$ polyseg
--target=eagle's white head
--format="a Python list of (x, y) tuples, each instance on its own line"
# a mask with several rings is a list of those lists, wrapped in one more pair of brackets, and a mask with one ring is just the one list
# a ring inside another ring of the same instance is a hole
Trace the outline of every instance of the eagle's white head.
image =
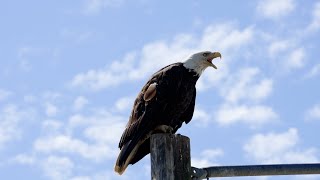
[(218, 52), (202, 51), (204, 52), (199, 52), (192, 55), (183, 63), (184, 67), (185, 67), (194, 71), (199, 75), (208, 67), (210, 66), (216, 69), (218, 68), (212, 63), (212, 61), (213, 59), (219, 57), (221, 58), (221, 54)]

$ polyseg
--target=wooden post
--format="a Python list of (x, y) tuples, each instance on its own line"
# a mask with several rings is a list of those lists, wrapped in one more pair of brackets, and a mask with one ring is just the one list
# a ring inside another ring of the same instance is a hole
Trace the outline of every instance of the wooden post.
[(185, 136), (173, 134), (155, 134), (151, 136), (150, 152), (151, 156), (151, 180), (191, 180), (190, 144), (189, 138)]

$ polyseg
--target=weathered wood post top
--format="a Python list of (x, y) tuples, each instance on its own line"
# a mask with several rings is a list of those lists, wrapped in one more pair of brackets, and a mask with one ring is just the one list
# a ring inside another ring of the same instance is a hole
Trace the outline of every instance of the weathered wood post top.
[(150, 143), (151, 165), (151, 180), (191, 180), (190, 142), (190, 140), (188, 137), (177, 134), (155, 134), (151, 136)]

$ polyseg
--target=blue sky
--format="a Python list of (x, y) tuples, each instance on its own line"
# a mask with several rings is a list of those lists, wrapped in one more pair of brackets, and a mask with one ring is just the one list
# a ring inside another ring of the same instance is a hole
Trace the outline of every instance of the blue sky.
[[(275, 0), (239, 1), (206, 1), (190, 0), (184, 1), (106, 0), (54, 1), (0, 1), (0, 63), (0, 179), (49, 179), (60, 180), (64, 179), (81, 180), (119, 179), (150, 179), (150, 165), (148, 157), (135, 165), (129, 167), (123, 176), (116, 175), (112, 170), (118, 153), (117, 144), (128, 118), (135, 97), (151, 74), (163, 66), (173, 62), (182, 61), (189, 55), (198, 51), (208, 50), (221, 52), (223, 59), (215, 62), (219, 70), (207, 69), (197, 83), (198, 90), (195, 113), (191, 123), (182, 127), (178, 132), (191, 138), (192, 165), (198, 167), (221, 165), (280, 163), (308, 163), (320, 161), (320, 146), (317, 135), (320, 123), (320, 60), (319, 38), (320, 32), (320, 1)], [(285, 176), (287, 177), (270, 177), (262, 179), (299, 179), (303, 177)], [(307, 176), (313, 179), (320, 179), (318, 176)]]

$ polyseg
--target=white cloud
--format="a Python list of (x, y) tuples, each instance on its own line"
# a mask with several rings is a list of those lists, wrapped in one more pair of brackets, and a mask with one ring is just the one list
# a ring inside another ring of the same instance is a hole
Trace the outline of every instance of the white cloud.
[(6, 99), (11, 95), (14, 94), (12, 92), (4, 89), (0, 89), (0, 101), (2, 101)]
[(305, 55), (306, 57), (305, 50), (302, 48), (298, 48), (296, 49), (295, 49), (291, 52), (287, 58), (286, 62), (285, 63), (285, 68), (290, 69), (295, 69), (302, 68), (305, 64), (305, 59), (306, 61)]
[[(81, 114), (79, 113), (71, 115), (67, 121), (59, 120), (53, 118), (44, 120), (41, 125), (41, 134), (33, 143), (32, 156), (27, 156), (23, 154), (23, 156), (17, 158), (16, 162), (21, 164), (33, 161), (30, 165), (35, 166), (43, 165), (42, 166), (44, 173), (49, 179), (121, 179), (112, 172), (111, 174), (111, 167), (119, 151), (116, 145), (119, 141), (127, 119), (123, 117), (108, 111), (107, 108), (90, 108), (88, 115)], [(108, 170), (110, 166), (110, 173), (101, 175), (102, 174), (97, 174), (97, 171), (83, 164), (78, 165), (78, 161), (89, 163), (93, 163), (96, 165), (107, 164)], [(53, 101), (55, 96), (51, 95), (44, 99)], [(48, 157), (47, 159), (43, 159), (43, 157)], [(75, 100), (70, 103), (74, 104)], [(86, 168), (86, 171), (81, 171)]]
[(56, 134), (60, 133), (61, 130), (63, 126), (63, 123), (57, 120), (49, 119), (44, 121), (43, 120), (42, 126), (42, 130), (47, 134)]
[(308, 110), (307, 109), (306, 115), (306, 119), (309, 120), (320, 120), (320, 104), (317, 104), (313, 106), (313, 107)]
[[(93, 69), (86, 72), (77, 74), (73, 79), (70, 86), (77, 87), (83, 87), (92, 90), (100, 90), (104, 88), (116, 86), (128, 81), (145, 79), (157, 70), (166, 65), (178, 61), (182, 61), (187, 55), (197, 51), (206, 49), (214, 51), (215, 50), (219, 50), (226, 59), (232, 55), (231, 51), (236, 51), (253, 40), (254, 31), (252, 27), (248, 27), (244, 29), (237, 29), (233, 24), (228, 23), (217, 26), (208, 26), (204, 31), (200, 38), (194, 36), (190, 34), (179, 34), (173, 38), (172, 42), (164, 41), (158, 41), (147, 44), (139, 51), (127, 53), (122, 60), (113, 62), (113, 63), (105, 68), (97, 70)], [(217, 61), (219, 67), (219, 63), (225, 63), (225, 61)], [(216, 80), (208, 80), (209, 82), (218, 80), (214, 78)]]
[(57, 54), (58, 50), (53, 48), (41, 47), (33, 47), (29, 45), (25, 45), (20, 47), (17, 49), (17, 54), (19, 61), (18, 67), (22, 70), (26, 72), (30, 72), (40, 59), (48, 61), (49, 60), (53, 60), (51, 59), (57, 56)]
[[(68, 180), (126, 180), (135, 179), (139, 179), (140, 176), (137, 175), (137, 172), (134, 172), (130, 171), (130, 167), (128, 170), (126, 170), (125, 174), (121, 175), (122, 176), (117, 175), (114, 171), (108, 170), (110, 171), (106, 170), (106, 169), (101, 172), (96, 172), (92, 174), (88, 175), (78, 175), (73, 177), (69, 177)], [(150, 169), (149, 171), (141, 171), (142, 173), (145, 172), (147, 173), (148, 172), (150, 173)]]
[[(218, 26), (208, 26), (205, 30), (202, 36), (201, 41), (198, 48), (195, 49), (214, 49), (216, 48), (222, 51), (222, 52), (230, 50), (239, 48), (244, 46), (253, 40), (253, 37), (255, 33), (253, 27), (249, 26), (242, 30), (238, 29), (233, 25), (229, 23), (224, 23), (226, 24), (221, 24)], [(228, 54), (222, 54), (223, 57)], [(218, 44), (213, 44), (211, 43), (215, 42)], [(208, 48), (211, 47), (213, 48)]]
[(207, 167), (211, 166), (218, 165), (215, 161), (218, 159), (216, 158), (222, 157), (224, 155), (224, 151), (222, 149), (218, 148), (214, 149), (207, 149), (201, 152), (200, 156), (192, 156), (191, 162), (191, 166), (199, 168)]
[(320, 64), (315, 64), (317, 65), (314, 65), (310, 71), (305, 75), (305, 78), (311, 78), (319, 75), (320, 73)]
[(47, 92), (43, 93), (42, 97), (46, 100), (51, 101), (55, 101), (63, 96), (58, 92), (50, 91), (45, 91)]
[(70, 179), (70, 177), (75, 166), (73, 162), (67, 157), (51, 156), (49, 156), (43, 163), (43, 169), (45, 173), (46, 176), (53, 180), (65, 180)]
[(215, 113), (215, 119), (219, 124), (224, 126), (233, 124), (241, 122), (247, 124), (252, 128), (263, 125), (276, 119), (277, 115), (272, 108), (264, 105), (258, 104), (270, 95), (273, 89), (273, 80), (268, 78), (262, 78), (261, 76), (260, 69), (256, 68), (242, 68), (236, 73), (229, 75), (225, 80), (220, 83), (219, 90), (220, 94), (225, 101), (218, 108)]
[[(225, 79), (226, 78), (230, 75), (229, 73), (229, 69), (226, 64), (222, 64), (218, 65), (219, 67), (219, 72), (215, 71), (213, 71), (210, 69), (209, 69), (204, 73), (201, 76), (197, 82), (196, 87), (199, 92), (203, 92), (209, 89), (210, 88), (215, 87), (219, 88), (219, 87)], [(221, 61), (225, 61), (227, 59), (223, 57), (223, 60)], [(222, 66), (224, 67), (221, 67)]]
[[(253, 27), (249, 26), (242, 30), (237, 29), (234, 25), (229, 23), (219, 25), (219, 27), (215, 26), (210, 26), (206, 28), (202, 36), (202, 40), (198, 43), (200, 47), (196, 47), (195, 50), (211, 49), (215, 50), (219, 50), (222, 54), (222, 60), (218, 59), (214, 62), (218, 67), (218, 72), (210, 69), (206, 70), (206, 71), (198, 81), (196, 86), (198, 91), (204, 91), (212, 87), (219, 87), (230, 75), (230, 70), (228, 65), (234, 58), (240, 58), (245, 55), (245, 51), (241, 51), (245, 48), (256, 39), (254, 37), (256, 33), (255, 29)], [(212, 42), (217, 42), (217, 44), (212, 44)]]
[[(83, 158), (98, 162), (116, 157), (117, 153), (118, 153), (117, 144), (125, 126), (125, 118), (112, 114), (107, 111), (102, 109), (103, 110), (94, 110), (89, 117), (79, 114), (71, 116), (68, 123), (62, 128), (60, 123), (54, 120), (47, 120), (43, 125), (43, 129), (45, 133), (45, 136), (38, 138), (34, 143), (34, 147), (35, 151), (48, 154), (56, 152), (67, 154), (75, 154)], [(77, 134), (80, 133), (80, 136), (73, 136), (73, 134)], [(48, 130), (49, 127), (52, 130)], [(105, 135), (107, 131), (108, 135)]]
[(21, 124), (23, 119), (24, 122), (34, 118), (34, 111), (31, 109), (22, 109), (18, 107), (15, 105), (5, 105), (0, 111), (0, 149), (3, 148), (6, 143), (11, 142), (16, 139), (20, 138), (22, 132), (21, 129)]
[(71, 83), (72, 86), (76, 87), (78, 86), (88, 88), (95, 91), (100, 90), (107, 87), (113, 87), (133, 78), (134, 77), (130, 76), (130, 71), (133, 71), (133, 63), (135, 56), (134, 54), (130, 53), (126, 55), (126, 56), (122, 62), (117, 62), (117, 61), (112, 63), (111, 66), (104, 69), (93, 70), (89, 70), (88, 72), (79, 74), (74, 77)]
[[(101, 124), (93, 125), (85, 129), (84, 133), (87, 138), (94, 140), (98, 142), (102, 142), (116, 144), (120, 139), (122, 133), (124, 129), (124, 123), (116, 123), (110, 124), (112, 123), (104, 123), (106, 124)], [(105, 136), (105, 133), (108, 132), (108, 136)]]
[(312, 12), (312, 21), (307, 28), (307, 31), (314, 31), (319, 30), (320, 26), (320, 2), (316, 2), (314, 5), (314, 8)]
[(199, 126), (207, 126), (210, 121), (210, 114), (209, 114), (203, 109), (197, 105), (195, 108), (194, 113), (192, 118), (194, 123)]
[(240, 122), (243, 123), (250, 125), (250, 127), (253, 127), (260, 126), (276, 119), (277, 118), (277, 114), (275, 113), (271, 107), (260, 105), (249, 106), (245, 105), (232, 105), (224, 104), (217, 110), (216, 115), (216, 119), (219, 124), (224, 126), (229, 125)]
[[(127, 121), (127, 117), (118, 116), (107, 111), (102, 109), (103, 110), (97, 110), (93, 112), (91, 116), (86, 116), (78, 114), (71, 116), (68, 123), (68, 131), (72, 131), (78, 128), (85, 128), (82, 131), (86, 137), (99, 143), (102, 143), (113, 144), (117, 143), (124, 129), (126, 121)], [(104, 136), (105, 132), (108, 132), (108, 136)]]
[(125, 0), (86, 0), (85, 3), (85, 7), (84, 12), (87, 14), (95, 14), (100, 12), (104, 9), (110, 7), (118, 7), (124, 4)]
[(41, 99), (42, 97), (42, 101), (44, 101), (44, 105), (43, 105), (45, 109), (45, 112), (47, 116), (52, 117), (57, 115), (59, 111), (59, 108), (55, 105), (63, 96), (58, 92), (51, 91), (47, 91), (43, 93)]
[(205, 167), (209, 167), (214, 165), (215, 164), (206, 158), (192, 158), (191, 161), (191, 165), (194, 167), (202, 168)]
[(77, 111), (82, 109), (85, 105), (87, 105), (89, 101), (84, 97), (82, 96), (78, 96), (74, 101), (73, 105), (73, 109)]
[(58, 113), (58, 109), (57, 106), (56, 106), (51, 103), (46, 103), (45, 105), (45, 109), (46, 115), (51, 117), (56, 115)]
[(225, 100), (232, 103), (236, 103), (241, 100), (252, 101), (259, 101), (266, 98), (267, 97), (271, 94), (272, 90), (273, 82), (271, 79), (267, 79), (267, 78), (261, 80), (257, 78), (261, 71), (257, 68), (245, 68), (238, 71), (240, 72), (232, 76), (229, 76), (229, 80), (223, 85), (220, 91)]
[(294, 0), (260, 0), (257, 5), (256, 9), (258, 14), (263, 17), (270, 19), (276, 20), (277, 19), (286, 16), (292, 12), (295, 8), (296, 5), (295, 4)]
[(33, 155), (21, 154), (16, 155), (13, 159), (10, 160), (11, 162), (20, 164), (25, 165), (33, 165), (36, 161), (35, 157), (31, 156)]
[(210, 159), (214, 159), (220, 157), (224, 155), (224, 151), (222, 149), (218, 148), (216, 149), (207, 149), (203, 151), (202, 150), (201, 156), (206, 157)]
[(44, 138), (40, 138), (35, 141), (34, 145), (34, 149), (39, 152), (47, 153), (49, 154), (55, 152), (74, 154), (80, 155), (81, 157), (95, 161), (100, 162), (106, 159), (108, 159), (112, 158), (116, 156), (116, 152), (114, 148), (112, 149), (106, 144), (90, 144), (86, 142), (79, 139), (76, 139), (69, 136), (63, 135), (60, 135), (51, 137)]
[(274, 63), (275, 67), (281, 67), (281, 71), (288, 72), (292, 70), (300, 69), (304, 67), (306, 65), (307, 59), (306, 49), (302, 46), (301, 45), (300, 47), (301, 43), (297, 44), (297, 38), (293, 38), (295, 39), (290, 39), (280, 40), (276, 39), (272, 41), (271, 42), (268, 48), (268, 54), (273, 63)]
[(294, 128), (290, 128), (288, 131), (281, 133), (256, 134), (245, 144), (243, 148), (247, 155), (252, 158), (261, 163), (308, 163), (317, 162), (318, 160), (317, 155), (316, 157), (317, 151), (315, 148), (310, 148), (302, 150), (297, 146), (299, 141), (298, 130)]
[(269, 55), (271, 57), (277, 57), (277, 56), (279, 53), (287, 51), (292, 45), (292, 42), (291, 42), (287, 40), (280, 40), (272, 42), (268, 49)]
[(119, 112), (126, 111), (130, 110), (130, 108), (132, 108), (134, 100), (134, 97), (132, 96), (126, 96), (128, 97), (123, 97), (117, 100), (115, 103), (116, 110), (121, 111)]
[(74, 177), (69, 180), (91, 180), (91, 178), (87, 176), (76, 176), (78, 177)]

